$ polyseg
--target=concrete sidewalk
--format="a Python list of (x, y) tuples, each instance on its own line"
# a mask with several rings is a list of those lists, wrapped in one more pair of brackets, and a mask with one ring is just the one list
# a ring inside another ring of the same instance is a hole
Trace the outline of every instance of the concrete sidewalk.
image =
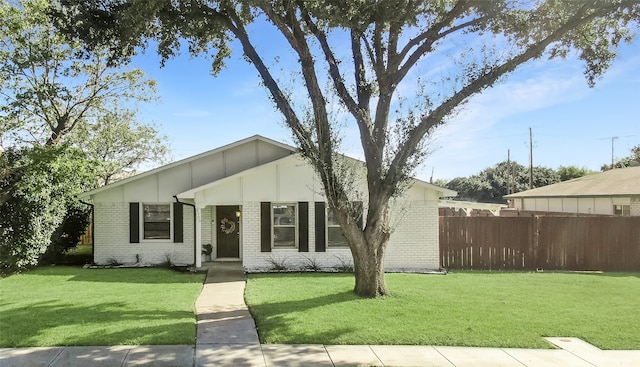
[(424, 346), (344, 345), (283, 345), (233, 344), (181, 345), (69, 347), (35, 348), (10, 348), (0, 349), (0, 367), (72, 367), (169, 366), (173, 367), (214, 366), (411, 366), (448, 367), (590, 367), (640, 367), (640, 351), (602, 351), (576, 338), (557, 338), (560, 344), (566, 345), (569, 349), (536, 350), (532, 349), (441, 347)]
[(23, 348), (0, 348), (0, 367), (27, 366), (73, 367), (78, 366), (159, 366), (187, 367), (224, 366), (423, 366), (436, 367), (551, 367), (640, 367), (640, 351), (603, 351), (577, 338), (546, 338), (560, 349), (539, 350), (531, 349), (364, 345), (260, 345), (255, 325), (244, 301), (245, 276), (240, 263), (222, 263), (209, 263), (210, 268), (202, 291), (196, 302), (197, 324), (197, 345), (109, 346), (81, 347)]

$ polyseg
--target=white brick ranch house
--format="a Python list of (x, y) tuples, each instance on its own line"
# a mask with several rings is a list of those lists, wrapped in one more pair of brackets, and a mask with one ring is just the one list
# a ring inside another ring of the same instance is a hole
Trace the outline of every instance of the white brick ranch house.
[[(214, 249), (211, 256), (214, 260), (239, 259), (248, 271), (266, 270), (273, 266), (273, 261), (282, 262), (293, 268), (312, 260), (323, 267), (331, 268), (352, 260), (350, 252), (328, 209), (321, 185), (312, 168), (293, 147), (259, 136), (254, 136), (114, 183), (82, 194), (78, 197), (94, 205), (94, 261), (99, 264), (115, 261), (123, 263), (160, 263), (169, 259), (176, 264), (194, 264), (201, 267), (203, 245), (211, 244)], [(456, 196), (453, 191), (416, 180), (403, 196), (393, 201), (392, 220), (393, 231), (384, 263), (388, 270), (430, 270), (439, 268), (438, 198)], [(363, 180), (360, 187), (367, 188)]]

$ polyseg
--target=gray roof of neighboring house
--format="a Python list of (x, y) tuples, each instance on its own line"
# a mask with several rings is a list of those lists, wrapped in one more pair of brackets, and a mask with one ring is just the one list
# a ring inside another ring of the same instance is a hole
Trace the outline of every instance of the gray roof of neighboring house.
[(640, 196), (640, 166), (611, 170), (604, 172), (585, 176), (571, 180), (558, 183), (513, 194), (504, 196), (506, 198), (531, 198), (554, 197), (592, 197), (615, 196)]

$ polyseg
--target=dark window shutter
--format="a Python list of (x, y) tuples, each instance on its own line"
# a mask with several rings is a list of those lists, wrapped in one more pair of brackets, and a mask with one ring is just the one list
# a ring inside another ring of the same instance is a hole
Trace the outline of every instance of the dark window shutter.
[(326, 204), (323, 202), (315, 202), (315, 248), (316, 252), (326, 252), (326, 209), (325, 211)]
[(138, 202), (130, 202), (129, 214), (130, 224), (129, 222), (130, 228), (130, 243), (140, 243), (140, 216), (139, 214), (140, 206)]
[(308, 202), (298, 202), (298, 240), (299, 238), (298, 248), (299, 252), (309, 252), (309, 230), (308, 225), (309, 217), (308, 219), (309, 213)]
[(271, 252), (271, 202), (261, 202), (261, 252)]
[(183, 203), (173, 202), (173, 220), (174, 238), (173, 243), (183, 243)]

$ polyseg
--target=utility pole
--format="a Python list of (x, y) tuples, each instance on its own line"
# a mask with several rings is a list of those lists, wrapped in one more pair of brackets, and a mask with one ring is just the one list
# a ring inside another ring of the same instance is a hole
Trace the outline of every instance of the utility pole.
[(530, 126), (529, 130), (530, 134), (530, 141), (529, 170), (529, 189), (533, 189), (533, 162), (532, 135), (532, 129)]
[(508, 149), (508, 181), (507, 194), (512, 194), (514, 190), (513, 185), (513, 180), (514, 182), (513, 175), (513, 171), (510, 159), (510, 149)]
[(612, 136), (611, 139), (611, 168), (612, 170), (615, 168), (614, 161), (614, 141), (619, 138), (616, 136)]
[(629, 135), (627, 136), (621, 136), (623, 137), (617, 136), (613, 136), (600, 138), (597, 140), (611, 140), (611, 162), (610, 169), (615, 169), (615, 163), (614, 148), (614, 144), (615, 140), (622, 138), (622, 139), (635, 136), (636, 135)]

